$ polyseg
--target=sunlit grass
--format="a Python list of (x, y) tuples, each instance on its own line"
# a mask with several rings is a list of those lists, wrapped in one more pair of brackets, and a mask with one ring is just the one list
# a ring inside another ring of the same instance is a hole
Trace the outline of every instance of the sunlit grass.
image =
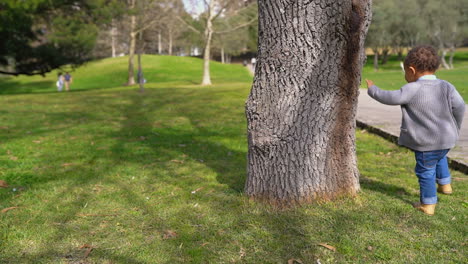
[[(148, 82), (144, 93), (139, 93), (137, 87), (123, 87), (62, 93), (0, 95), (0, 179), (7, 181), (10, 186), (0, 190), (0, 209), (13, 208), (0, 214), (0, 263), (285, 263), (294, 258), (306, 263), (385, 263), (463, 263), (466, 255), (467, 214), (466, 176), (453, 171), (455, 194), (441, 197), (436, 216), (430, 217), (413, 210), (410, 203), (418, 200), (418, 184), (413, 172), (414, 158), (412, 152), (363, 131), (357, 131), (357, 148), (362, 190), (358, 197), (281, 211), (251, 201), (243, 195), (247, 149), (244, 104), (251, 85), (248, 74), (232, 77), (233, 82), (227, 81), (228, 75), (214, 72), (213, 80), (225, 80), (211, 87), (202, 87), (188, 82), (197, 78), (199, 72), (171, 79), (168, 73), (167, 83)], [(82, 78), (91, 75), (92, 69), (83, 68)], [(322, 247), (321, 242), (333, 246), (336, 251)]]

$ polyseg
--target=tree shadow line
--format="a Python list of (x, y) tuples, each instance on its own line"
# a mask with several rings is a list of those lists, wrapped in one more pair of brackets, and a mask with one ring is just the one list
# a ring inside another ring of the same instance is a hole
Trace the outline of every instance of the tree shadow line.
[[(127, 137), (131, 135), (136, 138), (142, 136), (146, 138), (138, 143), (150, 149), (150, 154), (140, 155), (131, 151), (126, 145), (129, 141), (118, 140), (111, 148), (110, 158), (106, 163), (106, 170), (108, 174), (114, 172), (114, 166), (123, 160), (122, 153), (133, 153), (129, 156), (125, 156), (126, 161), (144, 166), (151, 162), (150, 158), (158, 158), (163, 165), (158, 168), (169, 171), (173, 169), (163, 164), (174, 158), (158, 156), (168, 151), (185, 154), (189, 159), (198, 161), (216, 172), (216, 179), (220, 184), (224, 184), (236, 193), (242, 194), (243, 187), (246, 175), (246, 152), (232, 149), (207, 138), (210, 137), (234, 137), (239, 135), (209, 126), (196, 126), (198, 118), (207, 114), (203, 112), (209, 105), (198, 108), (194, 112), (192, 107), (174, 109), (175, 114), (187, 118), (192, 126), (196, 127), (193, 131), (168, 127), (155, 129), (146, 125), (136, 127), (135, 123), (148, 124), (154, 123), (158, 117), (149, 115), (164, 108), (183, 105), (194, 91), (186, 90), (176, 95), (174, 89), (159, 89), (141, 94), (137, 93), (127, 93), (133, 103), (121, 108), (116, 107), (116, 114), (121, 114), (127, 118), (121, 121), (121, 130), (100, 137)], [(281, 251), (286, 255), (290, 252), (308, 251), (310, 255), (319, 254), (319, 249), (310, 246), (310, 241), (322, 242), (320, 237), (311, 237), (301, 220), (308, 217), (304, 213), (292, 210), (292, 214), (266, 209), (257, 219), (265, 223), (265, 228), (275, 237), (286, 237), (296, 242), (283, 244)], [(380, 192), (388, 196), (392, 196), (407, 202), (398, 193), (409, 194), (403, 188), (373, 180), (365, 180), (361, 182), (362, 188)], [(92, 168), (84, 166), (74, 168), (75, 172), (71, 180), (75, 182), (66, 192), (70, 191), (73, 187), (81, 185), (85, 186), (103, 180), (104, 175), (95, 175)], [(59, 215), (51, 221), (62, 223), (72, 221), (82, 209), (81, 205), (93, 195), (89, 193), (79, 197), (71, 204), (67, 204), (69, 211)], [(354, 233), (356, 226), (346, 224), (352, 221), (348, 215), (338, 212), (330, 213), (335, 222), (330, 224), (330, 229), (343, 233)], [(145, 201), (141, 194), (120, 181), (105, 179), (125, 191), (125, 198), (129, 205), (143, 205)], [(32, 261), (50, 256), (60, 256), (64, 258), (79, 259), (78, 256), (49, 247), (44, 249), (40, 254), (25, 255), (23, 259)], [(100, 251), (98, 247), (92, 254), (118, 262), (131, 263), (145, 263), (111, 252)], [(152, 225), (162, 232), (171, 223), (162, 223), (157, 210), (148, 205), (143, 209), (154, 218)], [(219, 215), (227, 213), (221, 209), (233, 201), (223, 196), (210, 200)], [(248, 228), (248, 224), (239, 217), (234, 222), (234, 226)], [(63, 239), (61, 229), (57, 228), (53, 242), (58, 243)], [(169, 179), (161, 179), (165, 182), (176, 185), (179, 179), (175, 178)], [(177, 214), (178, 219), (186, 217), (188, 213), (181, 209)], [(37, 183), (41, 184), (60, 179), (55, 178), (45, 178)], [(175, 249), (181, 244), (176, 240), (167, 240)], [(222, 116), (223, 110), (216, 110), (213, 114)], [(213, 90), (201, 91), (196, 90), (195, 93), (209, 93)], [(154, 104), (149, 104), (148, 101), (158, 97)], [(50, 203), (50, 210), (53, 210), (54, 203)], [(189, 258), (190, 254), (186, 252), (185, 258)], [(50, 153), (51, 158), (57, 153)], [(90, 115), (89, 120), (96, 118)], [(185, 112), (188, 108), (192, 112)], [(287, 229), (283, 228), (286, 222)], [(62, 194), (57, 194), (58, 199)]]

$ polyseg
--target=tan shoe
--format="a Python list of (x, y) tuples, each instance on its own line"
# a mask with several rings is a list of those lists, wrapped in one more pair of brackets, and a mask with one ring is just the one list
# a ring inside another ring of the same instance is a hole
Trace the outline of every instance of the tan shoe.
[(434, 215), (435, 211), (436, 204), (424, 204), (418, 203), (414, 205), (415, 208), (424, 213), (431, 216)]
[(440, 193), (445, 194), (452, 194), (452, 189), (451, 184), (447, 184), (443, 185), (438, 185), (437, 191)]

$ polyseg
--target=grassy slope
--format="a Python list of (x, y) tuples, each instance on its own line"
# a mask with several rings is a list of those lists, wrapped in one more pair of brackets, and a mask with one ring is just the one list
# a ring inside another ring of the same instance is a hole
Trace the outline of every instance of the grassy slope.
[[(143, 55), (142, 60), (142, 65), (145, 78), (150, 83), (195, 84), (201, 83), (202, 75), (202, 64), (200, 59), (185, 57), (145, 55)], [(121, 57), (119, 58), (107, 59), (91, 62), (71, 72), (74, 80), (71, 89), (77, 91), (112, 88), (122, 86), (127, 80), (127, 65), (128, 57)], [(49, 93), (56, 92), (55, 84), (57, 75), (57, 71), (48, 74), (44, 77), (40, 76), (32, 76), (8, 77), (0, 78), (0, 94), (10, 94)], [(211, 66), (212, 81), (215, 83), (227, 82), (231, 83), (236, 82), (250, 82), (251, 78), (245, 68), (239, 65), (224, 65), (212, 61)], [(135, 63), (135, 72), (138, 66)]]
[[(418, 199), (417, 183), (413, 173), (413, 158), (411, 152), (364, 132), (357, 132), (358, 152), (362, 191), (359, 197), (334, 203), (317, 204), (280, 212), (250, 201), (241, 194), (245, 178), (246, 146), (244, 107), (250, 84), (250, 76), (241, 68), (225, 66), (231, 74), (221, 75), (222, 66), (215, 64), (221, 71), (214, 71), (214, 79), (225, 83), (207, 88), (191, 85), (199, 80), (200, 72), (165, 78), (169, 83), (151, 83), (153, 74), (148, 74), (147, 91), (141, 95), (134, 88), (117, 88), (57, 94), (2, 95), (0, 102), (0, 178), (8, 181), (13, 187), (0, 190), (0, 209), (15, 206), (20, 207), (0, 214), (0, 263), (283, 263), (294, 257), (306, 263), (350, 263), (462, 263), (466, 254), (466, 235), (467, 195), (461, 191), (467, 188), (466, 176), (455, 172), (455, 195), (442, 197), (436, 216), (430, 217), (414, 211), (409, 204)], [(77, 81), (92, 84), (113, 82), (113, 78), (99, 81), (105, 71), (99, 62), (76, 72)], [(170, 57), (154, 57), (154, 65), (163, 65), (153, 72), (164, 80), (163, 69), (189, 67), (185, 61), (175, 65)], [(84, 244), (92, 245), (94, 249), (86, 259)], [(327, 243), (337, 248), (335, 252), (322, 247), (318, 243)], [(164, 65), (163, 60), (168, 60), (171, 65)]]

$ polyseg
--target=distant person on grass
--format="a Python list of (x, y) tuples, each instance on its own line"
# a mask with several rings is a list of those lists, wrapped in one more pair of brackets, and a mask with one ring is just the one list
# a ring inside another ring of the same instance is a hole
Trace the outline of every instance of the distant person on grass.
[(64, 82), (64, 78), (61, 72), (58, 73), (58, 78), (56, 84), (58, 91), (61, 92), (63, 88)]
[[(398, 90), (390, 91), (381, 90), (370, 80), (366, 80), (368, 88), (368, 94), (377, 101), (389, 105), (401, 105), (402, 115), (402, 124), (398, 143), (413, 150), (415, 154), (416, 163), (415, 172), (419, 182), (420, 190), (420, 202), (414, 207), (428, 215), (434, 215), (437, 199), (437, 191), (443, 194), (452, 194), (451, 179), (446, 156), (450, 149), (454, 147), (459, 135), (465, 109), (465, 102), (453, 85), (446, 81), (438, 79), (434, 75), (440, 64), (440, 60), (436, 50), (430, 46), (418, 46), (410, 50), (404, 62), (405, 78), (408, 83)], [(436, 190), (436, 181), (439, 186)]]
[(68, 73), (70, 72), (66, 72), (65, 77), (64, 75), (65, 87), (66, 91), (69, 91), (70, 89), (70, 84), (72, 83), (73, 79), (71, 75)]

